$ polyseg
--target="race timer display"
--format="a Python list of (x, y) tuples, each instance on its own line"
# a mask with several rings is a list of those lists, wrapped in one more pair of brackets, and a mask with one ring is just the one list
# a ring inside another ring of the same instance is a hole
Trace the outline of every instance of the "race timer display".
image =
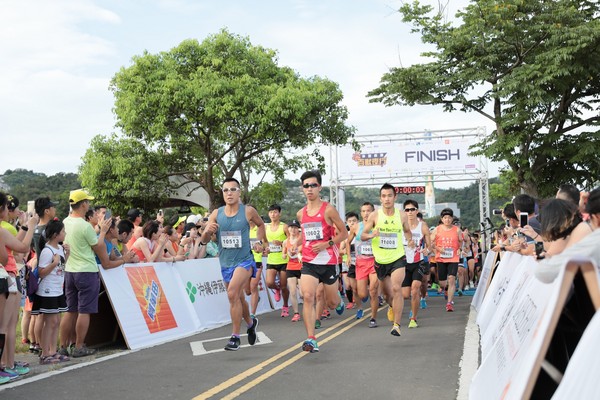
[(424, 194), (425, 192), (425, 186), (403, 186), (399, 187), (395, 188), (397, 194), (407, 194), (405, 195), (414, 194)]

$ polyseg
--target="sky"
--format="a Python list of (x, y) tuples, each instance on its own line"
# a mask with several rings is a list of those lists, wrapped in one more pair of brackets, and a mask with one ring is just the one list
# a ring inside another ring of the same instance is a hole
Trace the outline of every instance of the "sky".
[[(0, 174), (8, 169), (25, 168), (50, 175), (59, 172), (76, 172), (92, 138), (98, 134), (107, 135), (117, 131), (113, 112), (114, 98), (108, 88), (111, 79), (120, 68), (129, 66), (133, 56), (170, 50), (185, 39), (194, 38), (200, 41), (224, 28), (235, 34), (248, 37), (253, 44), (273, 49), (278, 52), (279, 65), (291, 67), (303, 77), (318, 75), (337, 82), (344, 94), (343, 104), (349, 109), (348, 124), (355, 127), (358, 135), (366, 135), (482, 127), (489, 132), (493, 129), (491, 122), (474, 113), (443, 113), (441, 108), (428, 106), (404, 107), (386, 107), (378, 103), (369, 103), (366, 93), (377, 87), (381, 78), (391, 67), (404, 66), (427, 61), (419, 55), (427, 49), (397, 12), (402, 2), (395, 0), (289, 0), (248, 1), (168, 0), (111, 0), (103, 1), (81, 0), (0, 0), (0, 133), (5, 149), (0, 160)], [(448, 0), (448, 13), (450, 17), (467, 4), (467, 0)], [(497, 165), (490, 164), (490, 176), (497, 176)], [(437, 1), (421, 0), (437, 6)]]

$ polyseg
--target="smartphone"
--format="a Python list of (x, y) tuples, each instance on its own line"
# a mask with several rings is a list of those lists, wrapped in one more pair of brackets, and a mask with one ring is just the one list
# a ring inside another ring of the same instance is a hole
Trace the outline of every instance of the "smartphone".
[(204, 217), (203, 220), (205, 222), (206, 222), (210, 219), (208, 217)]
[(159, 208), (158, 215), (162, 216), (163, 215), (163, 211), (164, 210), (160, 209)]
[(523, 212), (521, 212), (519, 216), (520, 227), (522, 228), (528, 225), (528, 214)]
[(112, 215), (112, 211), (110, 209), (106, 209), (106, 210), (105, 214), (104, 219), (107, 220), (111, 219)]
[(544, 243), (542, 242), (535, 242), (535, 249), (536, 257), (538, 260), (546, 258), (543, 256), (541, 256), (541, 254), (544, 250)]
[(33, 217), (35, 213), (35, 201), (30, 200), (30, 201), (27, 202), (27, 213), (29, 217)]
[(187, 233), (186, 231), (185, 237), (189, 238), (190, 236), (190, 231), (188, 231)]

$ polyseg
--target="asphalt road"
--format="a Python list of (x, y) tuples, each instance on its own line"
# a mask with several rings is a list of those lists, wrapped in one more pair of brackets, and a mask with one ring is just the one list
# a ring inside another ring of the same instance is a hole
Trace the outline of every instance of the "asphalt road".
[[(350, 399), (456, 399), (459, 379), (459, 368), (471, 297), (456, 298), (455, 313), (446, 313), (442, 297), (429, 297), (429, 309), (419, 311), (419, 328), (408, 329), (407, 301), (402, 320), (402, 337), (390, 336), (391, 325), (386, 318), (387, 305), (383, 307), (378, 316), (379, 328), (368, 328), (369, 312), (360, 320), (355, 319), (355, 310), (347, 310), (341, 317), (334, 314), (317, 332), (320, 353), (307, 353), (299, 350), (305, 335), (304, 325), (280, 317), (277, 311), (259, 316), (259, 342), (254, 346), (245, 346), (234, 352), (221, 351), (230, 333), (230, 325), (162, 345), (137, 351), (102, 351), (97, 355), (62, 365), (43, 368), (32, 361), (33, 372), (25, 378), (0, 386), (0, 399), (29, 399), (42, 398), (46, 400), (82, 399), (91, 400), (124, 399), (190, 399), (194, 398), (287, 399), (301, 400), (327, 398)], [(247, 344), (247, 338), (242, 336), (242, 345)]]

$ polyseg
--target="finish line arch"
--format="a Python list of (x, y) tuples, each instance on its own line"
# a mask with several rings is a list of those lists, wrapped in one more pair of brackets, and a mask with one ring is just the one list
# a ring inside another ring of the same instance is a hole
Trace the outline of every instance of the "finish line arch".
[[(480, 221), (485, 222), (490, 218), (488, 161), (485, 157), (469, 155), (469, 148), (485, 139), (487, 135), (484, 127), (458, 129), (357, 136), (355, 139), (361, 149), (358, 153), (350, 146), (330, 146), (330, 195), (331, 203), (337, 208), (341, 215), (345, 215), (345, 198), (344, 191), (345, 187), (370, 186), (378, 186), (388, 183), (398, 186), (421, 184), (427, 184), (431, 178), (436, 182), (479, 181)], [(486, 236), (485, 249), (489, 248), (489, 241)]]

